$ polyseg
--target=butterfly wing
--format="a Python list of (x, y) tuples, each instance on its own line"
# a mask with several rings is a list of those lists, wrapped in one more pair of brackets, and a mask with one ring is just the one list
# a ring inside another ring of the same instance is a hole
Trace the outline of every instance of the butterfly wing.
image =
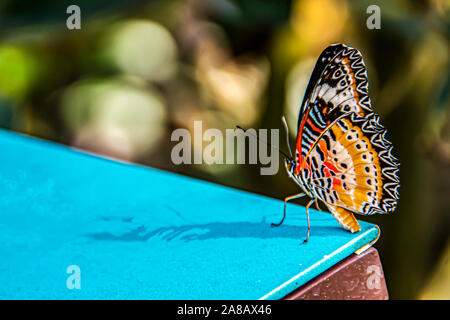
[(398, 176), (399, 164), (397, 160), (392, 154), (392, 144), (385, 138), (386, 130), (379, 122), (379, 117), (373, 113), (364, 117), (356, 114), (352, 114), (339, 120), (328, 130), (324, 133), (307, 155), (301, 174), (305, 184), (314, 195), (329, 205), (336, 206), (358, 213), (368, 215), (379, 213), (388, 213), (394, 211), (397, 205), (399, 182)]
[(321, 54), (311, 77), (300, 111), (296, 158), (296, 173), (310, 193), (324, 202), (345, 229), (358, 232), (359, 227), (352, 213), (368, 214), (393, 212), (397, 206), (399, 181), (397, 176), (399, 163), (391, 153), (393, 145), (385, 138), (386, 130), (379, 122), (379, 117), (373, 112), (368, 95), (368, 87), (367, 74), (360, 51), (338, 43), (329, 47)]
[(299, 170), (302, 161), (314, 143), (327, 126), (345, 113), (354, 112), (362, 115), (373, 112), (372, 111), (368, 94), (368, 86), (367, 73), (360, 51), (342, 44), (336, 44), (328, 47), (323, 51), (318, 60), (311, 76), (300, 110), (298, 123), (296, 166)]

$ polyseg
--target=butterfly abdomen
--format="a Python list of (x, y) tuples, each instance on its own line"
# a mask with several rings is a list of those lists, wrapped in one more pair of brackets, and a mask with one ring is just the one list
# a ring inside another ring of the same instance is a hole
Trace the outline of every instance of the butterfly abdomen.
[(344, 229), (348, 230), (353, 233), (356, 232), (360, 231), (360, 227), (357, 221), (352, 212), (343, 208), (329, 205), (327, 205), (330, 211), (339, 223)]

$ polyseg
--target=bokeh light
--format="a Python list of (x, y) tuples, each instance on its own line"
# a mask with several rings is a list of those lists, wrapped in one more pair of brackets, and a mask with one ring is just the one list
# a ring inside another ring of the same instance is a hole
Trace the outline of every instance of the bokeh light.
[(6, 97), (13, 98), (21, 98), (35, 79), (37, 71), (37, 62), (32, 54), (28, 53), (25, 49), (11, 45), (0, 45), (0, 94)]
[(154, 88), (135, 85), (132, 81), (121, 80), (87, 80), (74, 84), (65, 90), (63, 97), (63, 117), (66, 125), (71, 131), (74, 137), (73, 144), (78, 147), (94, 150), (98, 150), (106, 154), (131, 160), (151, 150), (159, 141), (165, 130), (167, 113), (163, 100)]
[(140, 76), (153, 81), (165, 81), (175, 74), (177, 66), (177, 50), (175, 42), (169, 31), (161, 25), (155, 22), (147, 20), (133, 20), (112, 25), (104, 45), (104, 49), (109, 51), (115, 65), (121, 70), (126, 73)]

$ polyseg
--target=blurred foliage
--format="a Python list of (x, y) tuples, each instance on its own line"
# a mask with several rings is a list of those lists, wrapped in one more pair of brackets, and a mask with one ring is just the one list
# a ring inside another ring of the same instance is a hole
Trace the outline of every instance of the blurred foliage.
[[(193, 120), (202, 120), (204, 128), (232, 129), (236, 124), (256, 128), (281, 128), (280, 116), (286, 115), (293, 139), (300, 103), (315, 61), (322, 50), (331, 43), (342, 42), (361, 50), (368, 69), (372, 102), (395, 146), (394, 152), (401, 160), (401, 199), (397, 213), (390, 216), (362, 218), (382, 226), (383, 234), (377, 245), (381, 253), (391, 298), (450, 298), (448, 253), (450, 224), (450, 134), (449, 1), (429, 0), (409, 1), (306, 0), (284, 1), (229, 0), (89, 1), (58, 1), (42, 0), (24, 5), (20, 1), (4, 0), (0, 3), (0, 126), (106, 155), (141, 163), (278, 198), (296, 193), (297, 188), (282, 170), (276, 176), (260, 176), (258, 165), (173, 165), (170, 159), (170, 135), (174, 128), (183, 127), (193, 131)], [(79, 4), (82, 15), (82, 30), (67, 30), (65, 23), (67, 18), (66, 9), (70, 4)], [(366, 26), (367, 6), (377, 4), (381, 10), (381, 30), (369, 30)]]
[(433, 270), (433, 274), (431, 278), (429, 283), (422, 292), (419, 298), (426, 300), (440, 300), (449, 299), (450, 275), (450, 269), (449, 265), (450, 261), (450, 246), (447, 246), (447, 248), (444, 253), (444, 254), (438, 263), (435, 270)]

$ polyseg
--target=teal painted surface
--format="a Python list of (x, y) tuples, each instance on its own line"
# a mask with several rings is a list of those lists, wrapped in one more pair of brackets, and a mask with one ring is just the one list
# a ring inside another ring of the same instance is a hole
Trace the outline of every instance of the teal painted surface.
[[(281, 227), (271, 228), (270, 223), (281, 218), (283, 205), (281, 201), (212, 184), (146, 167), (121, 163), (89, 155), (66, 147), (0, 130), (0, 299), (279, 299), (377, 237), (378, 230), (371, 224), (360, 221), (362, 231), (354, 234), (344, 231), (330, 214), (311, 210), (311, 235), (308, 244), (302, 244), (306, 231), (306, 216), (304, 207), (289, 204), (287, 219)], [(75, 264), (81, 268), (81, 289), (68, 290), (66, 268)]]

